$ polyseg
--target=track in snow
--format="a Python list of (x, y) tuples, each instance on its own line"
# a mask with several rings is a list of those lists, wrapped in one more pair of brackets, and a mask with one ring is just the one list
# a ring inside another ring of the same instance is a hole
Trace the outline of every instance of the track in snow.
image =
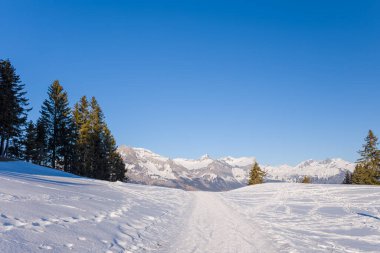
[(230, 253), (243, 253), (264, 252), (277, 252), (261, 233), (259, 227), (249, 222), (237, 212), (223, 202), (220, 197), (220, 194), (207, 192), (193, 192), (194, 198), (187, 224), (184, 229), (173, 244), (171, 248), (171, 252), (192, 253), (213, 253), (217, 252)]

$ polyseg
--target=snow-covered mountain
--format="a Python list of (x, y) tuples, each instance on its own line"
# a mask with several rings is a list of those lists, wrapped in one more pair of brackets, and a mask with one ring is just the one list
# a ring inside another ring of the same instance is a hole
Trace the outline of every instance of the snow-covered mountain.
[[(126, 164), (128, 171), (128, 176), (131, 182), (150, 185), (164, 186), (184, 189), (189, 190), (202, 190), (219, 191), (235, 189), (246, 185), (249, 171), (255, 161), (255, 157), (243, 157), (239, 158), (229, 157), (214, 159), (207, 155), (205, 155), (198, 159), (186, 159), (180, 158), (172, 159), (161, 156), (149, 150), (141, 148), (134, 148), (125, 146), (121, 146), (117, 149)], [(313, 183), (342, 183), (346, 170), (353, 171), (355, 164), (339, 159), (329, 159), (322, 161), (307, 160), (294, 167), (286, 165), (275, 166), (260, 165), (267, 173), (267, 181), (281, 181), (294, 182), (298, 181), (305, 176), (311, 176)]]

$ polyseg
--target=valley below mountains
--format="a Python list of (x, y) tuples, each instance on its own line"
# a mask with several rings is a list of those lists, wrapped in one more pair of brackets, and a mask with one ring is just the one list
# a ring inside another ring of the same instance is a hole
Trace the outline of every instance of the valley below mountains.
[[(146, 149), (123, 146), (118, 147), (118, 151), (121, 155), (126, 165), (129, 182), (148, 185), (162, 186), (187, 190), (223, 191), (230, 190), (242, 187), (246, 185), (248, 179), (249, 171), (256, 160), (254, 157), (242, 157), (238, 158), (230, 157), (215, 159), (205, 155), (198, 159), (170, 158), (162, 156)], [(338, 158), (320, 161), (310, 160), (302, 162), (295, 166), (284, 165), (274, 166), (260, 164), (261, 168), (267, 172), (266, 181), (271, 182), (298, 182), (305, 176), (310, 176), (312, 183), (325, 184), (341, 184), (348, 169), (351, 173), (356, 165)]]

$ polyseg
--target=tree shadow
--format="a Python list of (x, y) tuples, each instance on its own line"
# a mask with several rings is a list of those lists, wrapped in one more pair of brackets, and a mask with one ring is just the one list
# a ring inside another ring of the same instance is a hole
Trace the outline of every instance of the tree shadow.
[(80, 182), (66, 181), (69, 179), (73, 179), (90, 180), (87, 178), (81, 177), (73, 174), (50, 168), (44, 167), (29, 163), (25, 162), (0, 162), (0, 176), (4, 176), (10, 178), (19, 179), (23, 180), (43, 183), (47, 183), (59, 185), (89, 185), (88, 183)]
[(359, 215), (367, 217), (373, 218), (377, 220), (380, 220), (380, 218), (379, 217), (364, 213), (356, 213)]

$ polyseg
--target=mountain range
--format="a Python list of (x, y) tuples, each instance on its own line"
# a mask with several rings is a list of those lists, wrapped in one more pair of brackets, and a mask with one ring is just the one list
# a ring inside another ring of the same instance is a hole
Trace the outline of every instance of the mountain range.
[[(128, 180), (133, 183), (161, 186), (191, 190), (223, 191), (234, 189), (245, 186), (248, 180), (249, 171), (256, 160), (254, 157), (245, 157), (235, 158), (230, 156), (218, 159), (213, 159), (209, 155), (205, 155), (197, 159), (172, 158), (165, 157), (143, 148), (134, 148), (123, 145), (117, 149), (126, 164)], [(337, 184), (342, 182), (347, 170), (353, 172), (355, 164), (337, 158), (320, 161), (310, 160), (302, 162), (295, 166), (284, 165), (276, 166), (272, 166), (260, 164), (261, 168), (267, 172), (266, 181), (279, 182), (298, 182), (305, 176), (309, 176), (313, 183)]]

